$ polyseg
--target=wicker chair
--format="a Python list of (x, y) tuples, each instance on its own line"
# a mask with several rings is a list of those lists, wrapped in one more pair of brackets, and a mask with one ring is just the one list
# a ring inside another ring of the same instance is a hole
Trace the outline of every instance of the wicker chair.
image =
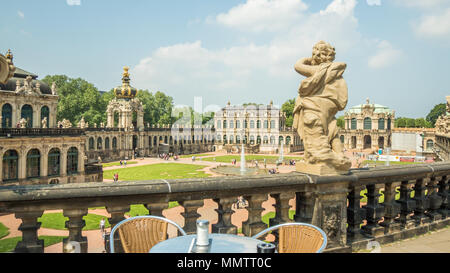
[(278, 253), (318, 253), (322, 252), (325, 248), (327, 244), (327, 236), (323, 230), (315, 226), (309, 224), (303, 223), (285, 223), (268, 228), (253, 236), (252, 238), (258, 238), (276, 229), (279, 229), (279, 234)]
[(177, 224), (166, 218), (155, 216), (138, 216), (136, 217), (132, 217), (122, 221), (115, 225), (110, 234), (110, 252), (114, 254), (114, 234), (116, 230), (118, 230), (123, 249), (125, 253), (148, 253), (151, 248), (158, 243), (167, 239), (167, 229), (169, 223), (175, 226), (180, 231), (183, 236), (188, 234)]

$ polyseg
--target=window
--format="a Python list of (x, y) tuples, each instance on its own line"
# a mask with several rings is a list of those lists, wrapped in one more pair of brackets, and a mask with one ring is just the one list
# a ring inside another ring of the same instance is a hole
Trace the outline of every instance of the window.
[(380, 118), (378, 121), (378, 129), (380, 130), (384, 130), (385, 128), (385, 120), (384, 118)]
[(12, 106), (9, 104), (7, 103), (3, 105), (2, 110), (2, 128), (12, 128)]
[(236, 137), (236, 143), (239, 144), (240, 144), (240, 137), (238, 134)]
[(372, 128), (372, 122), (371, 118), (368, 117), (364, 119), (364, 130), (371, 130)]
[(257, 144), (261, 144), (261, 136), (258, 135), (257, 138)]
[(229, 138), (229, 143), (232, 144), (233, 144), (234, 140), (234, 136), (231, 135)]
[(108, 136), (105, 140), (105, 149), (109, 150), (110, 148), (110, 140)]
[(223, 122), (223, 129), (226, 129), (227, 127), (227, 123), (225, 119)]
[(250, 127), (251, 129), (255, 128), (255, 124), (254, 120), (251, 120), (250, 123)]
[(284, 140), (283, 136), (279, 136), (279, 140), (278, 144), (281, 145), (282, 144)]
[(270, 127), (271, 125), (271, 129), (275, 129), (276, 127), (275, 120), (272, 120), (270, 124), (271, 124)]
[(26, 125), (26, 128), (32, 128), (33, 126), (33, 110), (31, 106), (29, 105), (25, 105), (22, 107), (21, 114), (21, 118), (23, 118), (27, 121)]
[(344, 135), (341, 135), (340, 138), (341, 143), (344, 144), (345, 139)]
[(17, 151), (13, 150), (7, 150), (3, 156), (3, 168), (2, 172), (3, 176), (3, 181), (13, 181), (18, 179), (18, 155)]
[(54, 148), (52, 149), (51, 149), (48, 155), (48, 176), (58, 176), (60, 173), (60, 153), (59, 149), (55, 148)]
[(236, 129), (239, 129), (240, 127), (240, 122), (238, 119), (236, 122)]
[(69, 149), (67, 155), (67, 174), (74, 174), (78, 172), (78, 152), (77, 148), (73, 147)]
[(115, 136), (112, 141), (112, 147), (113, 149), (117, 149), (117, 139)]
[(221, 120), (218, 120), (217, 123), (217, 128), (220, 129), (221, 129)]
[(35, 149), (33, 149), (28, 152), (27, 157), (26, 176), (28, 178), (33, 178), (40, 177), (40, 154), (39, 150)]
[(260, 129), (261, 127), (261, 121), (259, 120), (257, 120), (257, 129)]
[(266, 136), (264, 136), (263, 140), (263, 144), (268, 144), (268, 137)]
[(287, 136), (286, 139), (286, 145), (290, 145), (291, 141), (291, 137), (289, 136)]
[(43, 106), (41, 109), (41, 122), (40, 126), (42, 127), (42, 119), (43, 121), (45, 117), (46, 118), (47, 124), (47, 128), (49, 128), (49, 112), (50, 112), (48, 107), (47, 106)]
[(248, 128), (248, 121), (246, 120), (244, 120), (244, 128)]
[(97, 142), (97, 149), (100, 150), (102, 149), (102, 138), (100, 137), (98, 137)]
[(264, 122), (264, 129), (267, 129), (268, 127), (268, 122), (266, 119)]
[(234, 127), (234, 121), (231, 120), (229, 123), (229, 128), (233, 129)]
[(253, 135), (251, 135), (250, 138), (250, 144), (252, 144), (253, 145), (255, 141), (255, 139)]
[(432, 149), (434, 145), (434, 144), (433, 140), (429, 139), (431, 140), (427, 140), (426, 145), (426, 149)]
[(356, 130), (357, 128), (357, 122), (356, 118), (352, 118), (351, 121), (351, 130)]
[(275, 137), (273, 136), (271, 136), (270, 140), (270, 144), (275, 144)]
[(227, 144), (227, 136), (225, 135), (224, 134), (223, 139), (224, 144)]
[(89, 139), (89, 150), (93, 150), (95, 146), (94, 145), (94, 138), (92, 137), (90, 138)]
[(391, 130), (391, 120), (390, 117), (387, 121), (387, 130)]

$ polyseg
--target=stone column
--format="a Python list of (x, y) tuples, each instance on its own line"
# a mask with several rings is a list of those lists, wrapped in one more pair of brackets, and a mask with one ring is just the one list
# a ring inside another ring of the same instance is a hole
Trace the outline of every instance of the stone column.
[(294, 221), (289, 218), (290, 208), (289, 201), (294, 198), (295, 198), (295, 194), (291, 192), (283, 192), (285, 193), (271, 194), (271, 195), (275, 200), (275, 204), (273, 205), (275, 208), (275, 213), (276, 211), (275, 217), (269, 220), (269, 224), (270, 226), (274, 226), (279, 224), (292, 222)]
[(218, 221), (217, 223), (212, 225), (212, 231), (213, 233), (217, 233), (236, 234), (237, 230), (236, 226), (232, 225), (231, 220), (233, 212), (232, 208), (232, 204), (236, 202), (236, 198), (232, 197), (229, 197), (225, 198), (218, 198), (213, 200), (218, 204), (218, 208), (215, 210), (218, 214)]
[[(82, 146), (79, 146), (78, 149), (78, 168), (77, 168), (79, 173), (82, 174), (83, 174), (85, 170), (84, 159), (84, 149), (83, 151)], [(67, 165), (66, 163), (66, 167), (67, 169)]]
[(68, 149), (64, 148), (62, 149), (61, 150), (61, 176), (66, 176), (67, 174), (67, 150)]
[(49, 149), (47, 148), (45, 148), (41, 150), (40, 167), (41, 168), (40, 175), (42, 177), (47, 177), (48, 175), (48, 155)]
[(15, 249), (15, 253), (44, 253), (44, 241), (38, 239), (38, 231), (41, 225), (42, 224), (36, 220), (43, 215), (43, 210), (37, 210), (35, 211), (23, 211), (14, 213), (17, 219), (22, 219), (22, 222), (18, 229), (22, 232), (22, 241), (18, 242)]
[(88, 209), (68, 209), (63, 211), (63, 215), (70, 219), (65, 223), (65, 227), (69, 230), (69, 234), (68, 238), (63, 239), (63, 252), (66, 252), (66, 245), (70, 242), (76, 242), (80, 244), (80, 253), (87, 253), (88, 247), (87, 237), (82, 237), (82, 229), (85, 225), (85, 220), (84, 222), (83, 217), (88, 214)]
[(26, 165), (27, 157), (27, 153), (26, 149), (22, 149), (18, 151), (19, 157), (18, 161), (19, 163), (19, 169), (18, 173), (19, 179), (25, 179), (26, 177), (26, 169), (27, 163)]
[(196, 231), (196, 222), (197, 220), (201, 215), (197, 213), (197, 210), (204, 205), (204, 201), (202, 200), (191, 200), (187, 201), (183, 201), (179, 203), (184, 207), (185, 211), (182, 215), (185, 219), (185, 223), (183, 228), (187, 234), (194, 234)]
[[(107, 211), (111, 214), (111, 218), (107, 218), (111, 226), (111, 229), (120, 222), (125, 219), (124, 214), (130, 210), (130, 206), (128, 205), (107, 205), (106, 207)], [(114, 235), (114, 243), (115, 253), (119, 253), (123, 252), (123, 250), (119, 236), (118, 232), (117, 231)]]
[(242, 223), (242, 229), (243, 233), (247, 236), (251, 236), (255, 235), (265, 229), (267, 225), (261, 221), (261, 214), (264, 209), (261, 204), (267, 200), (267, 194), (255, 194), (250, 196), (243, 196), (248, 202), (249, 205), (247, 209), (248, 211), (248, 220)]
[(400, 182), (396, 182), (394, 183), (389, 183), (385, 184), (384, 195), (384, 220), (380, 225), (384, 227), (385, 234), (399, 232), (401, 228), (399, 223), (394, 220), (399, 215), (400, 211), (400, 205), (396, 202), (395, 198), (396, 192), (396, 188), (400, 186)]

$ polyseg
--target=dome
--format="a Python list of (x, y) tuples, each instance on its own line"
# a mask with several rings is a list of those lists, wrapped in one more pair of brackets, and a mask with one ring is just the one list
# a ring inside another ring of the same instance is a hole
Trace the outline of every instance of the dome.
[(40, 85), (40, 90), (42, 94), (48, 95), (52, 95), (52, 93), (51, 89), (45, 82), (37, 80), (38, 76), (32, 73), (26, 71), (20, 68), (16, 67), (13, 77), (9, 79), (7, 83), (5, 84), (0, 84), (0, 90), (5, 91), (15, 91), (16, 89), (16, 85), (17, 81), (23, 82), (28, 76), (32, 78), (31, 85), (34, 89), (35, 88), (37, 83), (41, 84)]
[(130, 86), (130, 79), (128, 69), (129, 71), (129, 67), (124, 67), (124, 70), (122, 80), (122, 85), (115, 88), (114, 91), (116, 98), (126, 99), (130, 99), (134, 98), (137, 94), (137, 89)]
[(362, 104), (351, 107), (346, 113), (351, 114), (361, 114), (363, 109), (366, 108), (371, 108), (373, 109), (373, 113), (377, 114), (378, 113), (383, 113), (389, 115), (389, 114), (393, 115), (394, 113), (395, 112), (391, 109), (385, 106), (378, 104), (370, 104), (368, 100), (366, 104)]

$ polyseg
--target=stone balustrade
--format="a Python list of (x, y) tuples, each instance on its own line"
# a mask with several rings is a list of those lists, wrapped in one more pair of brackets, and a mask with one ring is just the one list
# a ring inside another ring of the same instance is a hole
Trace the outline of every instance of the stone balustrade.
[(26, 136), (30, 137), (53, 136), (76, 136), (85, 135), (85, 131), (83, 129), (75, 128), (69, 128), (65, 129), (61, 128), (0, 128), (0, 137), (15, 137), (19, 136), (22, 137)]
[[(108, 183), (94, 183), (32, 186), (12, 186), (0, 188), (0, 213), (14, 213), (16, 218), (21, 219), (22, 240), (17, 246), (14, 252), (43, 252), (43, 243), (37, 236), (41, 224), (36, 220), (47, 210), (63, 210), (63, 214), (70, 219), (66, 223), (69, 233), (69, 238), (63, 242), (76, 241), (80, 243), (82, 252), (86, 252), (88, 242), (81, 232), (84, 225), (82, 218), (92, 207), (105, 207), (110, 214), (109, 223), (113, 226), (123, 220), (131, 205), (142, 204), (148, 209), (151, 215), (162, 216), (170, 201), (176, 201), (185, 209), (181, 216), (185, 218), (183, 227), (187, 233), (195, 233), (195, 222), (200, 217), (199, 210), (204, 204), (203, 199), (212, 199), (217, 205), (218, 222), (212, 225), (212, 232), (236, 234), (238, 229), (231, 221), (234, 212), (232, 208), (241, 195), (245, 200), (248, 217), (242, 224), (242, 232), (247, 236), (252, 236), (268, 226), (260, 220), (264, 209), (262, 204), (268, 200), (269, 196), (276, 200), (274, 206), (276, 214), (270, 221), (270, 225), (294, 221), (311, 223), (322, 228), (328, 236), (327, 252), (351, 251), (360, 248), (365, 248), (368, 242), (374, 240), (384, 243), (406, 238), (444, 227), (450, 223), (449, 212), (449, 191), (450, 163), (433, 163), (435, 164), (379, 168), (371, 170), (354, 170), (348, 175), (319, 177), (296, 173), (261, 176), (237, 177), (221, 177), (177, 180), (161, 180)], [(291, 199), (295, 199), (295, 214), (292, 220), (289, 216)], [(120, 249), (120, 241), (116, 239), (116, 243)]]

